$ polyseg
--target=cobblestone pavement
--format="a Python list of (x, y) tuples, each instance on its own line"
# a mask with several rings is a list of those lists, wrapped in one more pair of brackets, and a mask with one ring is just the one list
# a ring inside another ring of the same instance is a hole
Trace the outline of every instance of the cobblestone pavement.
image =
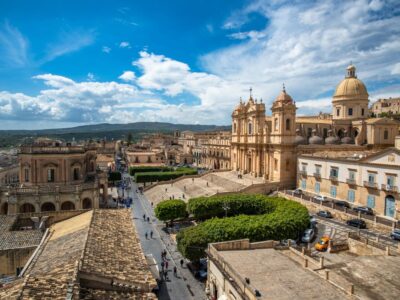
[[(167, 259), (169, 263), (168, 270), (168, 280), (162, 282), (160, 288), (159, 299), (166, 299), (179, 300), (194, 299), (199, 300), (206, 299), (205, 288), (204, 284), (198, 281), (192, 274), (185, 264), (182, 269), (179, 262), (183, 258), (177, 250), (175, 242), (170, 237), (167, 233), (162, 230), (163, 224), (155, 216), (150, 203), (143, 195), (136, 193), (137, 187), (135, 183), (131, 183), (128, 193), (133, 200), (133, 217), (144, 254), (152, 254), (157, 262), (160, 270), (161, 268), (161, 253), (164, 249), (167, 250)], [(173, 266), (177, 266), (177, 277), (173, 276)], [(149, 236), (151, 231), (153, 231), (153, 239)], [(147, 222), (147, 217), (150, 217), (150, 222)], [(146, 216), (146, 220), (143, 220), (144, 213)], [(148, 232), (148, 238), (144, 235)]]

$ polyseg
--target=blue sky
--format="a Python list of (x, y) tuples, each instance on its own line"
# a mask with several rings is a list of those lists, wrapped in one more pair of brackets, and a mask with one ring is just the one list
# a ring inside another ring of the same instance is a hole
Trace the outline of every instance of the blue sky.
[(245, 1), (222, 0), (186, 1), (14, 1), (2, 0), (0, 4), (0, 119), (4, 129), (24, 129), (61, 127), (95, 123), (123, 123), (139, 121), (164, 121), (178, 123), (230, 124), (230, 113), (241, 97), (247, 100), (249, 87), (253, 87), (254, 96), (262, 99), (269, 106), (280, 91), (283, 82), (299, 107), (298, 114), (315, 114), (321, 111), (330, 111), (331, 96), (337, 83), (344, 77), (345, 67), (352, 61), (357, 67), (358, 77), (366, 83), (371, 99), (400, 96), (400, 8), (396, 0), (310, 1), (249, 0)]

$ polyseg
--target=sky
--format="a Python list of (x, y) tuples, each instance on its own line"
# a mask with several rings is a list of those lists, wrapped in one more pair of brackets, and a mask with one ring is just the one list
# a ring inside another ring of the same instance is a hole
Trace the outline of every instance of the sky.
[(311, 115), (331, 111), (331, 101), (336, 85), (344, 78), (346, 67), (352, 62), (357, 68), (357, 75), (367, 86), (371, 102), (381, 97), (400, 97), (400, 5), (398, 0), (340, 0), (310, 1), (256, 0), (168, 0), (94, 1), (90, 0), (44, 1), (0, 0), (0, 129), (34, 129), (67, 127), (100, 123), (125, 123), (141, 121), (155, 121), (188, 124), (205, 124), (228, 125), (231, 121), (231, 113), (241, 99), (248, 100), (250, 87), (254, 97), (263, 100), (268, 109), (285, 84), (287, 91), (296, 102), (298, 115)]

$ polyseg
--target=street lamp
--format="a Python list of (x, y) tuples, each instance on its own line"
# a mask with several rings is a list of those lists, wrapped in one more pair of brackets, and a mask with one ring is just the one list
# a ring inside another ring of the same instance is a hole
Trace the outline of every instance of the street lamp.
[(225, 210), (225, 217), (227, 217), (228, 209), (229, 211), (230, 207), (227, 202), (224, 202), (223, 207), (224, 212)]

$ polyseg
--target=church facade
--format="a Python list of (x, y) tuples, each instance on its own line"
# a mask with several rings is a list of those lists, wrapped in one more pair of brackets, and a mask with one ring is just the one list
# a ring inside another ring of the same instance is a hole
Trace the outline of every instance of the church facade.
[(253, 99), (251, 94), (247, 102), (240, 102), (233, 112), (232, 117), (231, 164), (233, 170), (243, 173), (249, 173), (256, 177), (262, 177), (270, 181), (279, 181), (283, 183), (294, 183), (296, 179), (297, 158), (298, 154), (335, 149), (340, 150), (345, 148), (350, 151), (358, 151), (373, 147), (378, 149), (393, 146), (395, 138), (399, 131), (399, 122), (386, 118), (370, 118), (368, 109), (369, 97), (365, 84), (357, 78), (355, 65), (349, 65), (347, 69), (346, 77), (337, 85), (332, 101), (332, 114), (321, 114), (317, 116), (305, 117), (296, 116), (296, 107), (295, 102), (284, 87), (273, 103), (271, 108), (272, 116), (266, 116), (266, 108), (262, 100)]

